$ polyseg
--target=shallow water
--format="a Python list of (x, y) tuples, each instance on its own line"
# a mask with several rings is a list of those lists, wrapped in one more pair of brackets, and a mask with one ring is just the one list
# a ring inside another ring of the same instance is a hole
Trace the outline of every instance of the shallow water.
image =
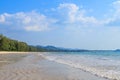
[(97, 51), (98, 52), (57, 52), (47, 53), (43, 54), (44, 57), (50, 60), (65, 64), (66, 64), (75, 68), (79, 68), (85, 71), (87, 71), (91, 73), (102, 77), (107, 77), (105, 78), (120, 80), (120, 52), (106, 51), (101, 52)]
[(41, 53), (39, 54), (31, 54), (18, 61), (15, 63), (7, 65), (1, 68), (0, 73), (0, 80), (107, 80), (109, 79), (102, 78), (91, 74), (87, 72), (85, 72), (79, 69), (70, 67), (70, 66), (62, 64), (52, 61), (45, 59), (39, 55), (43, 54)]

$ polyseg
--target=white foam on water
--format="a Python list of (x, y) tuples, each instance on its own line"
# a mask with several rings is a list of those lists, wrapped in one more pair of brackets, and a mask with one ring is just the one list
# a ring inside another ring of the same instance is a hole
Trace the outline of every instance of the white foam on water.
[(82, 70), (87, 71), (93, 74), (98, 76), (103, 77), (110, 79), (116, 80), (120, 80), (120, 61), (118, 60), (116, 60), (106, 57), (87, 55), (81, 55), (77, 54), (79, 55), (75, 54), (76, 55), (70, 54), (60, 54), (62, 55), (58, 54), (47, 53), (43, 54), (42, 55), (42, 56), (49, 60), (64, 64), (68, 65), (72, 67), (81, 69)]

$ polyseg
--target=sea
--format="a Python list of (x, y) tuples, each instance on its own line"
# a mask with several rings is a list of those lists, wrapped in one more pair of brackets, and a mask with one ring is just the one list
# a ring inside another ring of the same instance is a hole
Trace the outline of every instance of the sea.
[(84, 71), (90, 72), (90, 73), (95, 75), (98, 76), (114, 80), (120, 80), (120, 52), (110, 51), (89, 51), (87, 52), (47, 52), (42, 54), (42, 56), (49, 60), (64, 64), (72, 67), (80, 69)]

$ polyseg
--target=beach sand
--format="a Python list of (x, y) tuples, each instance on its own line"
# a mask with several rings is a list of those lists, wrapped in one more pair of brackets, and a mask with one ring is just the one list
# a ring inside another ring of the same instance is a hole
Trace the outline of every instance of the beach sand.
[(0, 52), (0, 68), (5, 65), (17, 62), (18, 61), (24, 57), (28, 56), (27, 55), (27, 53), (25, 52)]
[[(21, 54), (17, 53), (12, 54), (8, 53), (9, 54), (0, 54), (0, 61), (4, 63), (5, 61), (7, 62), (3, 65), (3, 63), (0, 69), (0, 80), (108, 80), (94, 75), (88, 72), (85, 72), (79, 69), (73, 68), (69, 66), (62, 64), (51, 61), (45, 59), (40, 55), (38, 55), (43, 53), (32, 53), (28, 54), (24, 53)], [(9, 63), (7, 63), (8, 60)], [(1, 66), (1, 62), (0, 64)]]

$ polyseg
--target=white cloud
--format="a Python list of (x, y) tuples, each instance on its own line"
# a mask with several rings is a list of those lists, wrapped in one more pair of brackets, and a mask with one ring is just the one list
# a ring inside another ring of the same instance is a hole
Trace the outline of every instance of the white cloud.
[(119, 22), (120, 24), (120, 0), (117, 0), (112, 3), (113, 10), (112, 8), (111, 16), (110, 14), (108, 18), (106, 18), (106, 20), (104, 22), (104, 24), (106, 24), (110, 26), (120, 26)]
[(113, 17), (116, 19), (120, 19), (120, 0), (116, 0), (118, 1), (113, 2), (114, 12)]
[[(73, 27), (77, 28), (75, 26), (79, 27), (90, 26), (100, 25), (100, 23), (95, 17), (91, 16), (86, 16), (86, 10), (83, 9), (75, 4), (71, 3), (63, 3), (65, 4), (61, 4), (56, 8), (54, 10), (55, 14), (54, 12), (53, 15), (48, 17), (48, 16), (39, 13), (34, 11), (30, 12), (18, 12), (13, 14), (5, 13), (1, 14), (0, 17), (0, 23), (2, 23), (8, 25), (10, 29), (30, 31), (44, 31), (49, 30), (55, 26), (62, 26)], [(62, 23), (64, 25), (62, 25), (58, 23)], [(57, 19), (56, 17), (57, 14)]]
[(9, 28), (14, 29), (29, 31), (44, 31), (49, 30), (55, 26), (62, 26), (66, 27), (67, 26), (66, 30), (67, 29), (72, 27), (76, 29), (81, 29), (81, 27), (88, 27), (105, 26), (107, 23), (107, 25), (118, 24), (119, 26), (120, 20), (120, 0), (116, 0), (118, 1), (113, 2), (114, 12), (111, 16), (105, 19), (99, 20), (95, 17), (94, 16), (90, 16), (86, 15), (88, 14), (86, 10), (82, 7), (72, 3), (67, 3), (61, 4), (56, 8), (55, 8), (50, 11), (55, 13), (50, 13), (53, 15), (47, 16), (34, 11), (30, 12), (19, 12), (12, 14), (6, 13), (0, 14), (0, 23), (3, 23), (1, 24), (0, 25), (1, 25), (5, 24), (9, 26)]
[(87, 15), (88, 13), (85, 9), (84, 10), (82, 6), (82, 8), (77, 5), (72, 3), (68, 3), (60, 4), (57, 9), (59, 13), (59, 16), (62, 18), (59, 18), (59, 22), (64, 24), (68, 26), (73, 26), (73, 27), (77, 26), (82, 27), (87, 26), (88, 28), (88, 26), (92, 27), (96, 27), (105, 26), (103, 27), (108, 26), (120, 26), (120, 0), (117, 0), (113, 2), (112, 5), (112, 12), (108, 13), (105, 14), (109, 17), (106, 17), (105, 19), (105, 17), (101, 15), (101, 17), (104, 17), (100, 20), (93, 16), (89, 16)]
[(70, 4), (66, 3), (67, 4), (60, 4), (58, 8), (58, 10), (60, 10), (62, 15), (65, 17), (66, 15), (69, 21), (70, 22), (74, 22), (75, 21), (75, 17), (79, 9), (79, 7), (74, 4)]
[(8, 28), (17, 29), (22, 29), (23, 31), (23, 29), (27, 31), (40, 31), (49, 30), (49, 26), (51, 26), (51, 25), (54, 21), (54, 20), (47, 17), (46, 16), (33, 11), (31, 12), (26, 13), (24, 12), (19, 12), (14, 14), (10, 14), (6, 13), (0, 15), (0, 23), (3, 23), (9, 25), (7, 26), (11, 26)]
[(95, 17), (91, 16), (86, 16), (86, 10), (85, 10), (81, 8), (75, 4), (71, 3), (63, 3), (65, 4), (60, 4), (58, 8), (57, 8), (60, 14), (58, 15), (60, 15), (64, 18), (60, 21), (64, 21), (62, 22), (66, 23), (70, 24), (68, 23), (73, 24), (78, 24), (78, 22), (80, 26), (81, 24), (84, 25), (88, 24), (91, 25), (89, 24), (94, 25), (92, 24), (96, 25), (100, 25), (100, 23)]
[[(9, 25), (7, 26), (11, 26), (10, 28), (14, 29), (18, 29), (19, 31), (19, 29), (29, 31), (41, 31), (50, 30), (51, 28), (51, 26), (56, 26), (56, 24), (60, 26), (75, 27), (76, 29), (76, 25), (78, 27), (90, 26), (94, 27), (92, 26), (98, 26), (103, 25), (103, 23), (93, 16), (87, 16), (87, 11), (82, 7), (72, 3), (63, 3), (65, 4), (61, 4), (56, 8), (54, 8), (54, 13), (52, 15), (53, 16), (49, 16), (49, 17), (43, 14), (41, 14), (37, 12), (34, 11), (30, 12), (18, 12), (13, 14), (5, 13), (0, 15), (0, 23), (3, 23)], [(52, 13), (53, 11), (51, 11)], [(62, 22), (62, 26), (61, 24)]]
[(48, 30), (48, 28), (46, 27), (41, 27), (41, 28), (38, 26), (27, 26), (26, 25), (25, 30), (30, 31), (41, 31)]
[(119, 8), (120, 10), (120, 0), (116, 0), (115, 2), (113, 2), (114, 9), (115, 8), (120, 11)]
[(4, 23), (5, 22), (5, 18), (4, 15), (0, 15), (0, 23)]

